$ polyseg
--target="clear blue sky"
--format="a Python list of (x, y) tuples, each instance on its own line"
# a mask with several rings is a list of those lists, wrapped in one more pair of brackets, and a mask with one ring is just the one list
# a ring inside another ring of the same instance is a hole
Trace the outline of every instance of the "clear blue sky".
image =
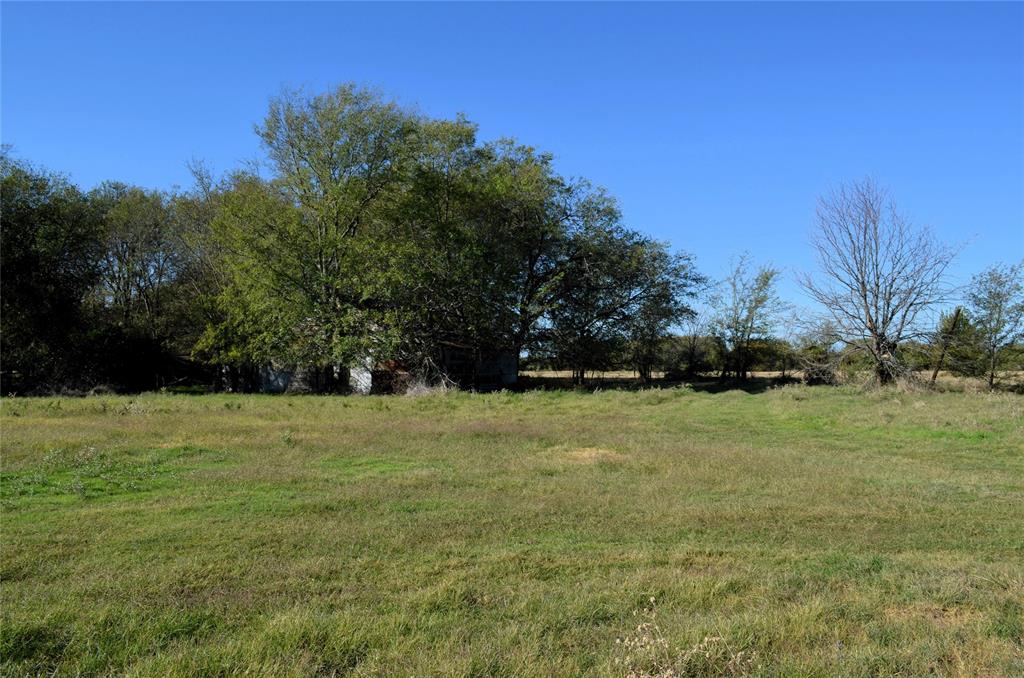
[[(629, 224), (695, 254), (702, 271), (720, 277), (730, 257), (745, 248), (791, 272), (812, 266), (807, 240), (817, 196), (837, 182), (870, 175), (890, 187), (905, 212), (949, 241), (968, 242), (954, 273), (962, 281), (989, 262), (1024, 258), (1024, 4), (30, 4), (2, 3), (2, 137), (21, 156), (66, 173), (85, 188), (110, 178), (162, 189), (189, 183), (185, 162), (195, 155), (222, 171), (261, 154), (251, 127), (265, 112), (267, 98), (286, 84), (318, 89), (349, 80), (371, 85), (435, 117), (464, 112), (479, 125), (483, 140), (508, 135), (555, 154), (559, 170), (601, 183), (620, 199)], [(799, 300), (795, 285), (786, 281), (785, 294)]]

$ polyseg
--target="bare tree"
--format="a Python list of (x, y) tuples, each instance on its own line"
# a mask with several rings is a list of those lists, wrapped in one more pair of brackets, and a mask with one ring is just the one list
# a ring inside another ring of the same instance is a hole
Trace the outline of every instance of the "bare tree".
[(861, 352), (870, 357), (878, 383), (890, 383), (907, 369), (898, 354), (901, 342), (923, 337), (926, 331), (920, 322), (923, 312), (944, 299), (944, 275), (957, 251), (938, 242), (928, 229), (916, 228), (898, 212), (888, 192), (869, 179), (840, 187), (819, 201), (816, 218), (817, 232), (812, 241), (822, 276), (818, 279), (805, 274), (798, 280), (809, 296), (823, 307), (832, 321), (837, 340), (844, 346), (844, 352)]

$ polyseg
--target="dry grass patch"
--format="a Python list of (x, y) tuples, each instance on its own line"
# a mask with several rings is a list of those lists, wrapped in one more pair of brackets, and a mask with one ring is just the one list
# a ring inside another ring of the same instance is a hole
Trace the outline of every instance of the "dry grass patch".
[(565, 459), (574, 462), (588, 464), (595, 464), (601, 462), (619, 462), (624, 461), (626, 457), (619, 453), (609, 449), (596, 447), (581, 447), (577, 448), (571, 448), (562, 453)]
[(913, 623), (924, 622), (941, 629), (948, 629), (962, 627), (976, 622), (984, 618), (978, 612), (961, 607), (952, 607), (920, 602), (907, 605), (888, 607), (885, 611), (885, 616), (887, 620), (899, 623)]

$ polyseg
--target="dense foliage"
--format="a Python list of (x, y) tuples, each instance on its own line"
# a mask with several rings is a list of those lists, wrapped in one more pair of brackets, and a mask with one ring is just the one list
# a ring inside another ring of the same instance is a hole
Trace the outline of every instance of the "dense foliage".
[(62, 176), (17, 159), (5, 148), (2, 157), (2, 343), (0, 386), (5, 394), (110, 388), (132, 392), (188, 384), (242, 391), (261, 389), (268, 370), (302, 372), (306, 389), (324, 392), (346, 390), (348, 367), (385, 367), (421, 380), (481, 386), (480, 368), (490, 360), (511, 359), (513, 376), (525, 366), (570, 370), (577, 385), (595, 371), (628, 369), (645, 382), (661, 371), (671, 379), (691, 379), (703, 374), (744, 381), (753, 370), (800, 371), (810, 380), (833, 383), (844, 370), (871, 369), (883, 382), (899, 374), (942, 369), (995, 381), (1000, 369), (1020, 369), (1024, 266), (995, 266), (976, 277), (966, 295), (966, 307), (929, 327), (921, 310), (940, 301), (937, 291), (952, 253), (897, 215), (875, 207), (886, 194), (868, 181), (822, 202), (818, 251), (827, 285), (809, 277), (804, 282), (832, 317), (813, 328), (783, 317), (776, 268), (741, 255), (725, 279), (714, 285), (697, 271), (693, 258), (628, 226), (614, 198), (586, 181), (558, 175), (551, 156), (507, 138), (483, 143), (468, 119), (433, 120), (361, 88), (346, 85), (316, 96), (290, 90), (271, 100), (266, 117), (256, 128), (267, 162), (215, 178), (201, 165), (193, 166), (194, 188), (168, 193), (109, 181), (86, 193)]
[(448, 354), (542, 356), (579, 372), (607, 367), (627, 353), (644, 375), (651, 376), (657, 344), (691, 311), (688, 302), (703, 282), (689, 255), (680, 254), (626, 226), (613, 198), (586, 182), (559, 176), (550, 156), (507, 139), (481, 144), (468, 120), (431, 120), (350, 84), (314, 97), (292, 91), (272, 100), (265, 120), (256, 128), (267, 152), (268, 170), (238, 170), (216, 181), (199, 166), (194, 190), (170, 195), (111, 182), (85, 194), (62, 178), (3, 156), (4, 390), (11, 393), (106, 385), (134, 391), (194, 380), (234, 388), (257, 388), (257, 369), (269, 365), (305, 370), (314, 390), (344, 389), (343, 369), (354, 364), (394, 364), (428, 381), (449, 378)]

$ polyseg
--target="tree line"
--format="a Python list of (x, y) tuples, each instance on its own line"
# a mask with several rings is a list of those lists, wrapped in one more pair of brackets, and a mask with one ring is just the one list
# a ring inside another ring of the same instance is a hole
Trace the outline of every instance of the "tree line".
[(816, 247), (822, 272), (803, 283), (829, 320), (800, 330), (776, 291), (780, 271), (741, 256), (726, 279), (715, 283), (697, 271), (694, 258), (627, 226), (613, 196), (582, 179), (564, 177), (555, 170), (551, 156), (510, 139), (482, 143), (471, 121), (431, 119), (352, 84), (319, 94), (288, 91), (271, 100), (266, 117), (257, 127), (267, 162), (215, 177), (201, 164), (192, 165), (193, 187), (166, 193), (110, 181), (85, 192), (62, 175), (31, 165), (5, 149), (1, 157), (0, 386), (5, 394), (108, 387), (132, 391), (189, 385), (248, 390), (260, 388), (259, 371), (269, 365), (304, 369), (310, 389), (327, 392), (346, 390), (345, 369), (355, 364), (388, 365), (430, 383), (451, 379), (453, 352), (477, 361), (498, 352), (531, 365), (570, 370), (578, 384), (593, 370), (632, 369), (645, 381), (658, 372), (690, 378), (703, 373), (738, 379), (767, 364), (828, 380), (850, 365), (863, 365), (884, 382), (917, 368), (922, 350), (956, 369), (985, 369), (991, 382), (1021, 337), (1022, 266), (996, 266), (978, 277), (955, 321), (926, 329), (927, 310), (945, 302), (942, 276), (955, 253), (900, 218), (872, 182), (858, 182), (821, 201)]

